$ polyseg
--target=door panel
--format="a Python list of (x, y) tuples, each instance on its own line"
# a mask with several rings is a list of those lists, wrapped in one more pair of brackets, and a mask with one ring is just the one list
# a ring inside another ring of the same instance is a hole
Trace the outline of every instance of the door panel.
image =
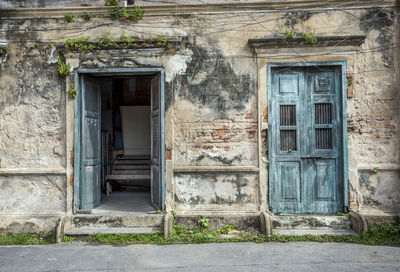
[(281, 191), (280, 195), (281, 197), (281, 201), (299, 202), (301, 198), (301, 194), (300, 171), (300, 166), (299, 162), (279, 162), (280, 172), (280, 182), (281, 182), (280, 186)]
[(341, 136), (340, 107), (340, 73), (338, 67), (295, 67), (273, 68), (271, 75), (271, 90), (269, 100), (269, 138), (271, 142), (269, 155), (270, 163), (270, 203), (273, 213), (335, 213), (343, 210), (343, 196), (339, 179), (341, 175), (339, 150), (342, 143)]
[(317, 200), (319, 201), (323, 200), (330, 201), (334, 201), (334, 196), (336, 179), (335, 162), (334, 160), (320, 160), (315, 162), (314, 169), (315, 169), (314, 190), (314, 196), (313, 200)]
[(97, 82), (93, 79), (87, 76), (82, 76), (81, 80), (82, 92), (82, 143), (81, 141), (82, 159), (81, 161), (82, 165), (82, 174), (80, 184), (80, 210), (90, 210), (100, 205), (101, 198), (100, 179), (101, 148), (100, 141), (100, 134), (101, 130), (100, 125), (100, 113), (101, 109), (100, 96), (100, 88)]
[(151, 136), (151, 201), (153, 206), (157, 209), (162, 209), (161, 184), (161, 177), (160, 172), (162, 160), (160, 159), (161, 141), (162, 143), (161, 136), (162, 138), (161, 129), (161, 118), (160, 103), (161, 99), (160, 84), (160, 75), (158, 74), (151, 80), (151, 127), (152, 131)]

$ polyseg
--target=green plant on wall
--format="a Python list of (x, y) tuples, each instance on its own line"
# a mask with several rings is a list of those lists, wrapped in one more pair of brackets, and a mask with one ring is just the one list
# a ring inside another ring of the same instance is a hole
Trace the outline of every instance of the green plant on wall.
[(379, 173), (380, 171), (378, 168), (374, 167), (371, 171), (373, 175), (375, 175)]
[(317, 36), (316, 38), (313, 34), (305, 32), (304, 32), (303, 31), (302, 36), (305, 40), (306, 43), (309, 44), (315, 44), (317, 41)]
[(286, 30), (285, 35), (286, 38), (291, 39), (295, 37), (295, 33), (292, 29), (292, 31)]
[(128, 42), (129, 39), (128, 36), (125, 35), (125, 32), (123, 32), (120, 36), (120, 41), (123, 42)]
[(110, 31), (106, 31), (108, 32), (103, 33), (99, 39), (99, 46), (102, 47), (117, 47), (118, 45), (113, 37), (111, 37), (111, 35)]
[(112, 20), (113, 19), (117, 19), (121, 17), (121, 13), (119, 5), (117, 5), (109, 7), (109, 14)]
[(59, 56), (57, 59), (56, 71), (59, 77), (62, 78), (63, 78), (70, 74), (70, 72), (71, 66), (64, 61), (66, 60), (64, 60)]
[(141, 7), (135, 5), (132, 11), (129, 13), (126, 7), (120, 8), (119, 3), (119, 1), (115, 0), (108, 0), (110, 1), (105, 0), (105, 5), (109, 7), (109, 14), (111, 19), (120, 19), (120, 18), (124, 19), (128, 19), (133, 21), (137, 21), (143, 18), (144, 13)]
[(126, 8), (124, 6), (121, 10), (121, 17), (124, 18), (128, 18), (129, 15)]
[(209, 224), (209, 219), (207, 218), (201, 218), (199, 221), (201, 229), (204, 231), (208, 228)]
[(68, 94), (70, 98), (75, 99), (77, 96), (77, 88), (76, 90), (75, 86), (70, 86), (72, 87), (68, 90)]
[(83, 16), (86, 21), (88, 21), (92, 18), (91, 17), (90, 13), (86, 12), (84, 12)]
[(119, 0), (105, 0), (105, 5), (109, 7), (112, 6), (118, 5), (119, 4)]
[(128, 16), (128, 17), (130, 20), (137, 21), (143, 18), (144, 13), (142, 9), (140, 8), (142, 7), (137, 6), (136, 5), (134, 9)]
[(10, 46), (6, 45), (2, 47), (0, 47), (0, 57), (2, 57), (9, 53), (9, 47)]
[(164, 35), (159, 35), (155, 38), (156, 42), (156, 46), (163, 47), (171, 48), (171, 44), (167, 42), (167, 37)]
[(73, 22), (72, 21), (74, 17), (75, 16), (71, 13), (66, 13), (64, 16), (65, 21), (69, 22)]

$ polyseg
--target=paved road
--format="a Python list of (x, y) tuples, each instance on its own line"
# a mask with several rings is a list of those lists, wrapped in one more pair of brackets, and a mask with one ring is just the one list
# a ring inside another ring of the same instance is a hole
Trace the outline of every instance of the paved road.
[(89, 246), (79, 242), (45, 246), (26, 246), (0, 247), (0, 271), (139, 271), (258, 271), (294, 271), (298, 272), (329, 271), (341, 272), (346, 271), (400, 271), (400, 248), (376, 246), (368, 246), (340, 243), (266, 243), (262, 244), (244, 243), (222, 244), (180, 245), (159, 246), (151, 245), (136, 245), (123, 247), (101, 246)]

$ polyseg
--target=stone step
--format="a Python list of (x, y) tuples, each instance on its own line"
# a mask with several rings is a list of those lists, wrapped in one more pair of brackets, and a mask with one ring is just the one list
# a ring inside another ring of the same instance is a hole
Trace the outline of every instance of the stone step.
[(119, 165), (121, 164), (128, 165), (126, 164), (131, 165), (150, 165), (150, 161), (148, 160), (116, 160), (114, 163), (114, 165)]
[(91, 227), (87, 227), (85, 228), (73, 228), (67, 229), (63, 232), (67, 235), (74, 236), (81, 236), (95, 234), (151, 234), (156, 233), (162, 230), (162, 228), (160, 227), (139, 227), (125, 228), (127, 227), (121, 228), (101, 228)]
[(127, 175), (120, 175), (112, 174), (110, 175), (106, 175), (105, 178), (107, 180), (117, 180), (115, 181), (122, 180), (149, 180), (150, 178), (150, 174), (145, 174)]
[(124, 228), (147, 227), (153, 227), (158, 228), (162, 226), (163, 220), (163, 215), (156, 214), (134, 215), (106, 215), (84, 214), (80, 214), (72, 216), (70, 223), (70, 228)]
[(135, 169), (129, 170), (125, 170), (113, 169), (111, 174), (114, 175), (141, 175), (145, 174), (146, 175), (150, 175), (150, 169), (141, 169), (137, 170)]
[(150, 155), (124, 155), (119, 157), (118, 156), (117, 160), (150, 160)]
[(351, 229), (351, 221), (350, 216), (342, 216), (320, 215), (275, 215), (272, 217), (273, 231), (274, 233), (283, 234), (288, 233), (286, 234), (297, 233), (300, 235), (305, 234), (319, 233), (324, 234), (348, 234), (353, 233)]
[(328, 229), (274, 229), (272, 234), (287, 235), (347, 235), (356, 234), (354, 231), (350, 230), (346, 230)]
[(116, 182), (120, 185), (125, 186), (142, 187), (146, 187), (150, 188), (151, 184), (150, 179), (145, 179), (141, 180), (117, 180)]
[(150, 165), (135, 165), (115, 164), (117, 165), (113, 165), (112, 168), (114, 170), (133, 170), (131, 169), (140, 170), (148, 170), (150, 169)]

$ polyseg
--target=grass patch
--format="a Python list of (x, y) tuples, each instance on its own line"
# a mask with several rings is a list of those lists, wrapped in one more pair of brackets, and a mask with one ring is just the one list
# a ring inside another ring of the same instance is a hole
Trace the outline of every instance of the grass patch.
[[(226, 238), (226, 233), (234, 229), (230, 224), (218, 230), (209, 230), (203, 227), (198, 227), (190, 228), (176, 224), (170, 237), (164, 238), (162, 232), (151, 234), (98, 234), (90, 235), (85, 238), (75, 238), (64, 235), (63, 242), (71, 242), (77, 240), (83, 240), (91, 243), (100, 244), (126, 245), (133, 244), (155, 244), (159, 245), (178, 244), (222, 243), (243, 242), (263, 243), (266, 242), (341, 242), (362, 244), (369, 245), (377, 245), (400, 246), (400, 224), (395, 225), (389, 224), (372, 225), (367, 232), (360, 235), (345, 235), (341, 236), (327, 235), (272, 235), (268, 237), (251, 233), (244, 233)], [(54, 232), (47, 235), (39, 234), (17, 233), (19, 234), (12, 234), (0, 235), (0, 246), (13, 245), (46, 245), (55, 243)]]
[(332, 235), (272, 235), (267, 237), (250, 233), (245, 233), (232, 237), (226, 238), (220, 234), (226, 234), (226, 227), (221, 228), (221, 230), (207, 230), (203, 228), (188, 228), (184, 226), (175, 225), (174, 230), (170, 237), (164, 238), (162, 233), (150, 234), (100, 234), (90, 235), (86, 240), (94, 243), (124, 245), (131, 244), (155, 244), (159, 245), (176, 244), (222, 243), (235, 242), (252, 242), (256, 243), (271, 242), (341, 242), (362, 244), (369, 245), (381, 245), (400, 246), (400, 238), (399, 233), (400, 229), (400, 225), (382, 224), (384, 225), (372, 225), (369, 230), (363, 234), (345, 235), (338, 236)]
[(46, 235), (42, 234), (18, 233), (16, 234), (10, 234), (0, 235), (0, 246), (17, 245), (46, 245), (55, 243), (55, 236), (52, 232)]

